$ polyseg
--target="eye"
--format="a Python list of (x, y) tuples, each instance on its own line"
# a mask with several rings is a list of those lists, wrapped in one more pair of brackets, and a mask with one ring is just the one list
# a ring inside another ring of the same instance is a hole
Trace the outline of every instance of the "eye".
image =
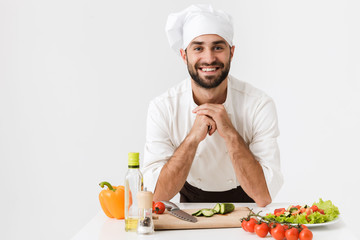
[(202, 49), (202, 47), (196, 47), (195, 46), (194, 51), (201, 51)]
[(214, 49), (215, 50), (219, 51), (225, 49), (221, 46), (215, 46)]

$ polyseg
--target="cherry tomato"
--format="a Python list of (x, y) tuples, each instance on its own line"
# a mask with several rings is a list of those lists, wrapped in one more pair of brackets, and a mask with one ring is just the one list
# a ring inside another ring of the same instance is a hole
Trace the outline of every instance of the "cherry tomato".
[(274, 210), (274, 214), (278, 213), (279, 212), (283, 213), (287, 210), (284, 208), (279, 208)]
[(311, 206), (310, 209), (314, 212), (318, 211), (319, 210), (317, 206), (315, 205)]
[(279, 216), (282, 214), (285, 214), (283, 213), (287, 210), (284, 208), (278, 208), (280, 209), (275, 209), (274, 211), (274, 215)]
[(299, 231), (295, 228), (289, 228), (289, 229), (285, 231), (285, 236), (287, 240), (298, 240), (299, 236)]
[(158, 214), (162, 214), (165, 210), (165, 206), (164, 203), (160, 202), (156, 202), (154, 206), (155, 210), (153, 211)]
[(271, 234), (274, 239), (279, 240), (283, 240), (285, 237), (285, 232), (284, 227), (280, 224), (275, 227), (276, 228), (271, 229)]
[(306, 225), (302, 224), (300, 225), (302, 229), (308, 228)]
[(257, 224), (255, 225), (254, 230), (257, 235), (262, 238), (266, 237), (269, 231), (269, 227), (266, 223), (262, 222), (263, 223)]
[(307, 228), (306, 228), (302, 230), (299, 235), (299, 239), (302, 240), (311, 240), (313, 239), (313, 235), (311, 231)]
[(312, 214), (313, 213), (312, 209), (308, 208), (305, 210), (307, 216)]
[(283, 224), (284, 230), (285, 231), (287, 231), (290, 227), (290, 226), (285, 224), (284, 226)]
[(291, 213), (292, 215), (296, 216), (296, 215), (301, 213), (301, 210), (300, 209)]
[(274, 223), (274, 222), (269, 225), (270, 230), (274, 229), (276, 227), (279, 225), (282, 225), (279, 223)]
[(247, 220), (245, 219), (244, 218), (241, 222), (241, 227), (242, 227), (244, 231), (248, 232), (247, 227), (246, 229)]
[(252, 232), (252, 233), (254, 232), (254, 228), (257, 222), (257, 220), (253, 218), (249, 218), (251, 219), (246, 223), (246, 230), (247, 228), (248, 232)]

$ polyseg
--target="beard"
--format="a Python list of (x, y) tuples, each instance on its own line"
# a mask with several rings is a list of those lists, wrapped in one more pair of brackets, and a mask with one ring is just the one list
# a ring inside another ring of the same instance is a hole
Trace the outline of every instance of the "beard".
[[(208, 89), (215, 88), (221, 84), (226, 78), (228, 75), (230, 68), (231, 58), (229, 58), (229, 61), (225, 64), (221, 62), (215, 61), (209, 64), (199, 62), (194, 65), (194, 68), (188, 61), (187, 65), (188, 71), (191, 77), (195, 82), (197, 85), (203, 88)], [(203, 67), (211, 67), (213, 66), (220, 67), (221, 70), (220, 75), (214, 76), (205, 76), (204, 78), (199, 76), (198, 70), (200, 66)]]

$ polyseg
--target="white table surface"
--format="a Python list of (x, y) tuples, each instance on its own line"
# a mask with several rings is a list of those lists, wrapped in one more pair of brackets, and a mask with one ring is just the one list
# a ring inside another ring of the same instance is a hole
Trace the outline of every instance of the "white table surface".
[[(124, 230), (125, 226), (124, 220), (118, 220), (109, 218), (101, 211), (72, 238), (72, 240), (118, 240), (143, 239), (166, 240), (203, 239), (222, 239), (226, 240), (253, 239), (261, 239), (254, 233), (249, 233), (240, 228), (205, 229), (183, 230), (167, 230), (155, 231), (155, 233), (150, 235), (139, 235), (135, 232), (127, 232)], [(315, 240), (352, 240), (358, 239), (350, 230), (349, 228), (340, 216), (340, 221), (330, 225), (311, 228)], [(273, 211), (273, 209), (280, 207), (286, 207), (290, 204), (284, 203), (273, 203), (264, 208), (260, 208), (252, 203), (236, 203), (235, 206), (243, 206), (251, 208), (255, 213), (261, 210), (265, 213)], [(181, 208), (188, 209), (207, 208), (211, 208), (216, 204), (212, 203), (175, 203)], [(273, 239), (269, 234), (265, 239)]]

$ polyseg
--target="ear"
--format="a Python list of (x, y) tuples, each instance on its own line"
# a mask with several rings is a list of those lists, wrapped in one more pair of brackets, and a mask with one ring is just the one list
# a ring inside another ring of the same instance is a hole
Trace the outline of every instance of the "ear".
[(184, 49), (180, 49), (180, 54), (185, 64), (187, 64), (187, 60), (186, 53)]
[(232, 60), (234, 54), (235, 46), (234, 45), (230, 48), (231, 60)]

